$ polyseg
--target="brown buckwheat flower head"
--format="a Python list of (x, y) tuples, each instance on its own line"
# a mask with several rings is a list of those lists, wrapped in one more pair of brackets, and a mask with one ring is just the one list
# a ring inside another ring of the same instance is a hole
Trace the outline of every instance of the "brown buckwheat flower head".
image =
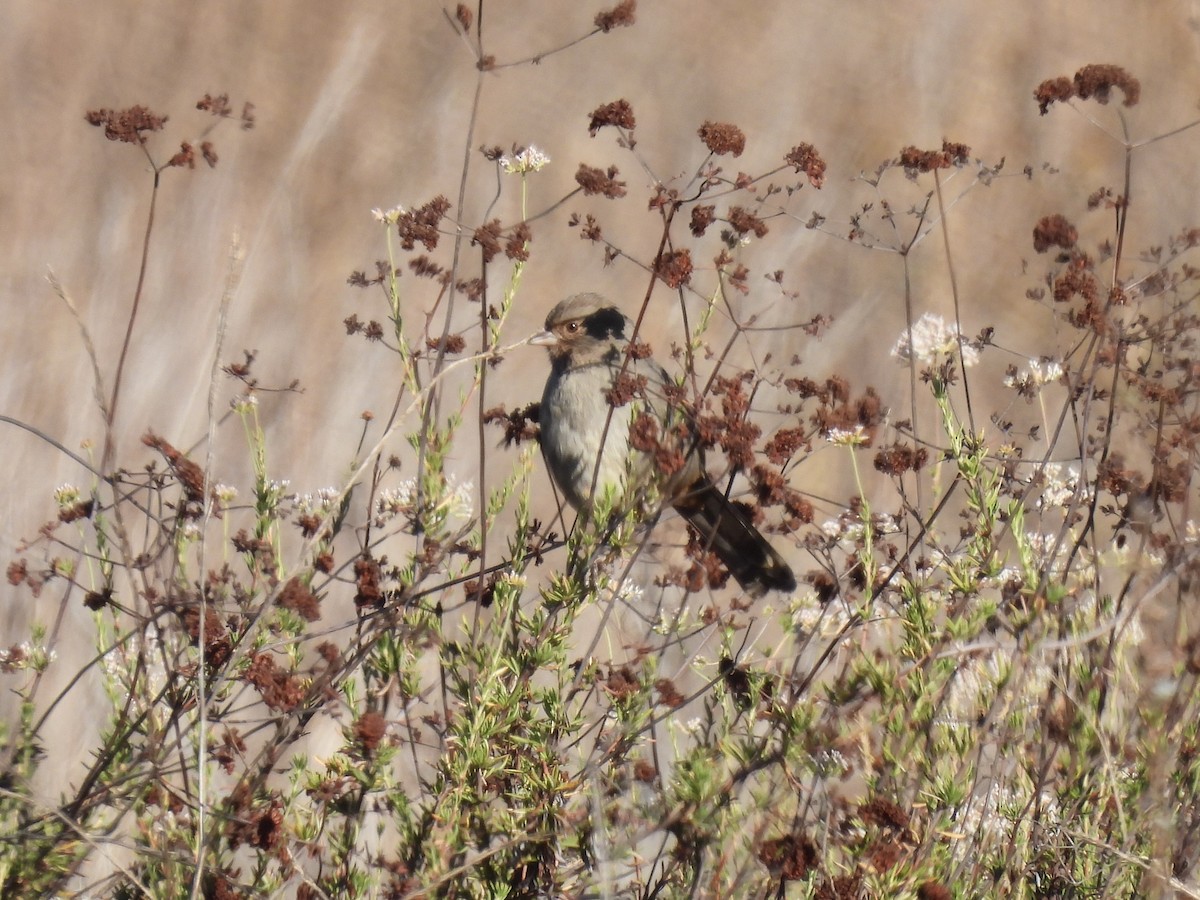
[(437, 245), (439, 238), (438, 225), (452, 205), (444, 196), (439, 195), (421, 207), (403, 212), (398, 216), (396, 225), (403, 249), (412, 251), (418, 242), (424, 245), (427, 250), (432, 251)]
[(763, 220), (749, 211), (739, 206), (733, 206), (728, 213), (728, 221), (730, 225), (740, 236), (753, 232), (755, 236), (761, 238), (768, 233), (768, 226)]
[(1078, 238), (1078, 231), (1062, 214), (1054, 214), (1040, 219), (1033, 231), (1034, 247), (1036, 252), (1043, 253), (1054, 245), (1067, 251), (1076, 245)]
[(369, 755), (375, 752), (386, 733), (387, 723), (383, 716), (374, 711), (368, 711), (361, 716), (353, 727), (354, 736), (356, 741), (365, 753)]
[(1061, 102), (1071, 99), (1074, 95), (1074, 84), (1069, 78), (1061, 77), (1045, 80), (1037, 88), (1034, 93), (1035, 98), (1038, 102), (1040, 114), (1045, 116), (1050, 105), (1055, 102)]
[(168, 120), (168, 116), (159, 116), (140, 104), (121, 110), (113, 110), (105, 108), (85, 112), (85, 119), (93, 126), (104, 126), (106, 139), (134, 144), (142, 144), (145, 140), (144, 132), (155, 132), (161, 130)]
[(505, 251), (507, 258), (517, 261), (527, 261), (529, 257), (529, 244), (532, 239), (532, 231), (527, 223), (523, 222), (513, 228), (506, 242)]
[(928, 451), (924, 448), (920, 448), (899, 442), (882, 448), (875, 455), (873, 463), (876, 470), (888, 475), (899, 476), (909, 470), (916, 471), (920, 470), (928, 461)]
[(631, 131), (635, 128), (636, 122), (631, 106), (627, 100), (619, 99), (596, 108), (590, 115), (589, 134), (594, 137), (602, 127), (611, 126)]
[(317, 621), (321, 617), (319, 601), (308, 586), (298, 576), (290, 579), (284, 586), (275, 600), (277, 606), (293, 611), (307, 621)]
[(592, 195), (599, 194), (611, 199), (616, 199), (626, 195), (626, 183), (616, 180), (616, 175), (620, 173), (615, 166), (610, 166), (606, 171), (581, 163), (575, 177), (577, 182), (583, 190), (585, 195)]
[(1129, 107), (1137, 104), (1140, 98), (1140, 82), (1121, 67), (1108, 64), (1094, 64), (1085, 66), (1075, 73), (1074, 79), (1075, 93), (1081, 99), (1095, 99), (1102, 104), (1107, 104), (1110, 98), (1112, 88), (1118, 87), (1124, 95), (1124, 106)]
[(745, 135), (737, 126), (727, 123), (718, 123), (707, 121), (698, 129), (698, 135), (711, 152), (717, 155), (731, 154), (735, 157), (740, 156), (745, 147)]
[(692, 209), (691, 216), (690, 229), (693, 235), (697, 237), (702, 237), (709, 225), (715, 221), (715, 205), (698, 205)]
[(655, 268), (656, 273), (670, 288), (674, 289), (690, 282), (693, 266), (689, 250), (685, 249), (665, 252), (657, 260)]
[(912, 146), (907, 146), (901, 152), (898, 162), (909, 174), (926, 173), (938, 169), (944, 169), (963, 165), (969, 161), (970, 148), (964, 144), (943, 140), (941, 150), (924, 151)]
[(804, 834), (794, 834), (766, 841), (761, 844), (758, 854), (760, 860), (772, 875), (783, 881), (794, 881), (803, 879), (812, 870), (817, 867), (820, 858), (817, 845)]
[(786, 163), (793, 166), (797, 172), (804, 171), (813, 187), (820, 189), (823, 184), (826, 168), (826, 164), (814, 147), (808, 143), (802, 143), (791, 149), (784, 159)]
[(1085, 66), (1076, 72), (1073, 79), (1058, 77), (1044, 81), (1038, 86), (1034, 93), (1041, 114), (1045, 115), (1053, 102), (1067, 101), (1074, 97), (1081, 99), (1093, 99), (1102, 104), (1108, 104), (1113, 87), (1119, 88), (1124, 95), (1124, 105), (1128, 107), (1136, 105), (1140, 98), (1140, 82), (1121, 67), (1107, 64), (1094, 64)]
[(483, 262), (490, 263), (500, 252), (500, 237), (503, 229), (499, 219), (494, 219), (476, 228), (470, 244), (480, 246), (482, 250)]
[(636, 20), (636, 0), (623, 0), (619, 4), (611, 9), (602, 11), (595, 16), (594, 23), (599, 30), (606, 33), (615, 28), (632, 26)]

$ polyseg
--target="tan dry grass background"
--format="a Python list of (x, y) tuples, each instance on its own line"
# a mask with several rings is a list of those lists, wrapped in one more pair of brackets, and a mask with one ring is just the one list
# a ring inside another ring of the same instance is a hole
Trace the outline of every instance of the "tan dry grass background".
[[(378, 300), (346, 286), (347, 275), (383, 256), (382, 238), (369, 209), (456, 196), (475, 73), (472, 55), (434, 2), (354, 0), (338, 3), (8, 2), (0, 6), (5, 134), (0, 143), (0, 301), (2, 305), (0, 411), (31, 423), (71, 447), (103, 435), (77, 327), (44, 280), (49, 265), (75, 298), (96, 341), (109, 385), (133, 293), (150, 186), (148, 166), (132, 148), (108, 142), (82, 119), (85, 109), (143, 104), (172, 118), (157, 145), (161, 157), (209, 123), (192, 105), (205, 91), (255, 103), (259, 125), (250, 134), (219, 128), (216, 171), (166, 172), (143, 304), (120, 407), (118, 460), (132, 469), (153, 457), (138, 441), (148, 426), (183, 447), (204, 436), (207, 378), (232, 235), (239, 233), (248, 255), (232, 306), (224, 359), (258, 349), (257, 374), (266, 386), (301, 380), (303, 395), (261, 396), (273, 471), (301, 492), (335, 484), (345, 473), (365, 409), (387, 411), (399, 377), (387, 355), (346, 337), (340, 321), (349, 314), (383, 318)], [(578, 163), (619, 166), (632, 196), (619, 204), (572, 203), (539, 224), (508, 341), (528, 334), (558, 298), (580, 289), (599, 290), (633, 306), (644, 294), (645, 275), (627, 264), (604, 268), (600, 254), (564, 224), (570, 211), (600, 210), (608, 235), (647, 258), (656, 222), (645, 210), (649, 179), (609, 136), (587, 137), (587, 113), (621, 96), (637, 111), (639, 150), (660, 178), (690, 172), (703, 156), (694, 130), (706, 119), (736, 122), (748, 136), (747, 153), (728, 167), (760, 172), (800, 141), (813, 142), (830, 164), (826, 187), (801, 196), (797, 213), (821, 212), (836, 231), (871, 193), (853, 177), (910, 144), (932, 148), (948, 137), (1014, 172), (1030, 164), (1039, 175), (974, 190), (951, 213), (950, 226), (968, 333), (994, 324), (999, 342), (1033, 356), (1052, 335), (1051, 319), (1023, 297), (1038, 275), (1029, 233), (1038, 217), (1060, 210), (1085, 226), (1085, 239), (1102, 237), (1109, 223), (1083, 214), (1084, 198), (1103, 184), (1119, 189), (1121, 150), (1067, 108), (1040, 118), (1031, 93), (1039, 81), (1093, 63), (1117, 63), (1141, 79), (1144, 97), (1129, 115), (1137, 138), (1165, 131), (1194, 118), (1200, 87), (1200, 5), (1190, 0), (1008, 3), (979, 0), (894, 2), (642, 0), (636, 24), (528, 66), (488, 74), (472, 146), (535, 143), (555, 161), (532, 181), (532, 210), (570, 191)], [(781, 333), (762, 346), (800, 355), (813, 378), (843, 371), (903, 411), (908, 379), (887, 353), (904, 322), (900, 261), (800, 227), (774, 223), (762, 256), (801, 296), (797, 310), (782, 309), (757, 269), (747, 304), (778, 324), (833, 312), (837, 322), (819, 343)], [(1147, 147), (1135, 171), (1130, 245), (1139, 250), (1196, 221), (1197, 136)], [(26, 432), (4, 430), (0, 542), (5, 554), (53, 513), (50, 491), (60, 482), (88, 483), (84, 472)], [(525, 0), (486, 5), (486, 49), (502, 62), (553, 48), (589, 30), (600, 3)], [(511, 407), (538, 397), (545, 370), (542, 354), (526, 348), (504, 364), (488, 398)], [(950, 295), (939, 236), (913, 257), (919, 310), (949, 311)], [(0, 611), (6, 642), (26, 637), (29, 620), (54, 615), (22, 596)], [(236, 426), (218, 438), (217, 475), (230, 481), (247, 470), (243, 442)], [(57, 670), (65, 680), (90, 640), (90, 623), (77, 603)], [(84, 752), (77, 708), (66, 708), (50, 723), (75, 737), (59, 747), (69, 759)], [(465, 222), (478, 223), (490, 170), (477, 159)], [(821, 476), (819, 493), (844, 501), (846, 490)], [(221, 409), (237, 388), (225, 382), (218, 394)], [(495, 210), (507, 222), (518, 217), (512, 206)], [(662, 311), (663, 339), (676, 320)], [(1112, 126), (1111, 111), (1089, 107)]]

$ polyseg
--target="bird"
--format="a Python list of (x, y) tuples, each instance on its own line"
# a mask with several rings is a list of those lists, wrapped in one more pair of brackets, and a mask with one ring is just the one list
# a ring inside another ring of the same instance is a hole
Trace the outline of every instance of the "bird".
[[(620, 309), (595, 292), (568, 296), (548, 313), (544, 330), (530, 337), (529, 343), (548, 348), (551, 364), (538, 412), (541, 448), (551, 477), (569, 505), (579, 511), (590, 511), (593, 497), (603, 496), (609, 487), (624, 490), (627, 497), (644, 485), (627, 483), (643, 480), (657, 489), (657, 495), (685, 518), (748, 595), (759, 598), (772, 589), (790, 594), (797, 587), (793, 571), (752, 522), (743, 507), (730, 501), (705, 471), (702, 455), (694, 440), (686, 440), (673, 465), (665, 467), (630, 441), (635, 405), (615, 406), (610, 399), (619, 384), (639, 384), (642, 407), (658, 421), (657, 434), (678, 433), (679, 412), (665, 398), (674, 384), (662, 366), (642, 353), (630, 354), (631, 322)], [(623, 369), (628, 379), (617, 381)]]

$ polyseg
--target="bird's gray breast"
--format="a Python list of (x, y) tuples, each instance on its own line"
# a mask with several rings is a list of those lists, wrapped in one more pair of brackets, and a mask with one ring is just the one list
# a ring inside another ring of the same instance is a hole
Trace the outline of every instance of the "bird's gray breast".
[[(615, 372), (609, 364), (603, 362), (552, 373), (545, 386), (539, 418), (543, 451), (554, 480), (570, 504), (577, 508), (585, 505), (593, 494), (592, 487), (595, 478), (596, 495), (602, 494), (607, 486), (619, 486), (625, 471), (629, 447), (628, 438), (631, 407), (612, 408), (605, 394), (611, 386)], [(603, 441), (601, 466), (596, 469), (597, 451)]]

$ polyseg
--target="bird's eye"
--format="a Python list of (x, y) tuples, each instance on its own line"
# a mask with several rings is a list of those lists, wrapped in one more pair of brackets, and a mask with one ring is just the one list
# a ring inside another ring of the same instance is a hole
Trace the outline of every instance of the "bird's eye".
[(573, 333), (579, 332), (580, 324), (578, 321), (573, 321), (568, 323), (566, 327), (568, 332)]

